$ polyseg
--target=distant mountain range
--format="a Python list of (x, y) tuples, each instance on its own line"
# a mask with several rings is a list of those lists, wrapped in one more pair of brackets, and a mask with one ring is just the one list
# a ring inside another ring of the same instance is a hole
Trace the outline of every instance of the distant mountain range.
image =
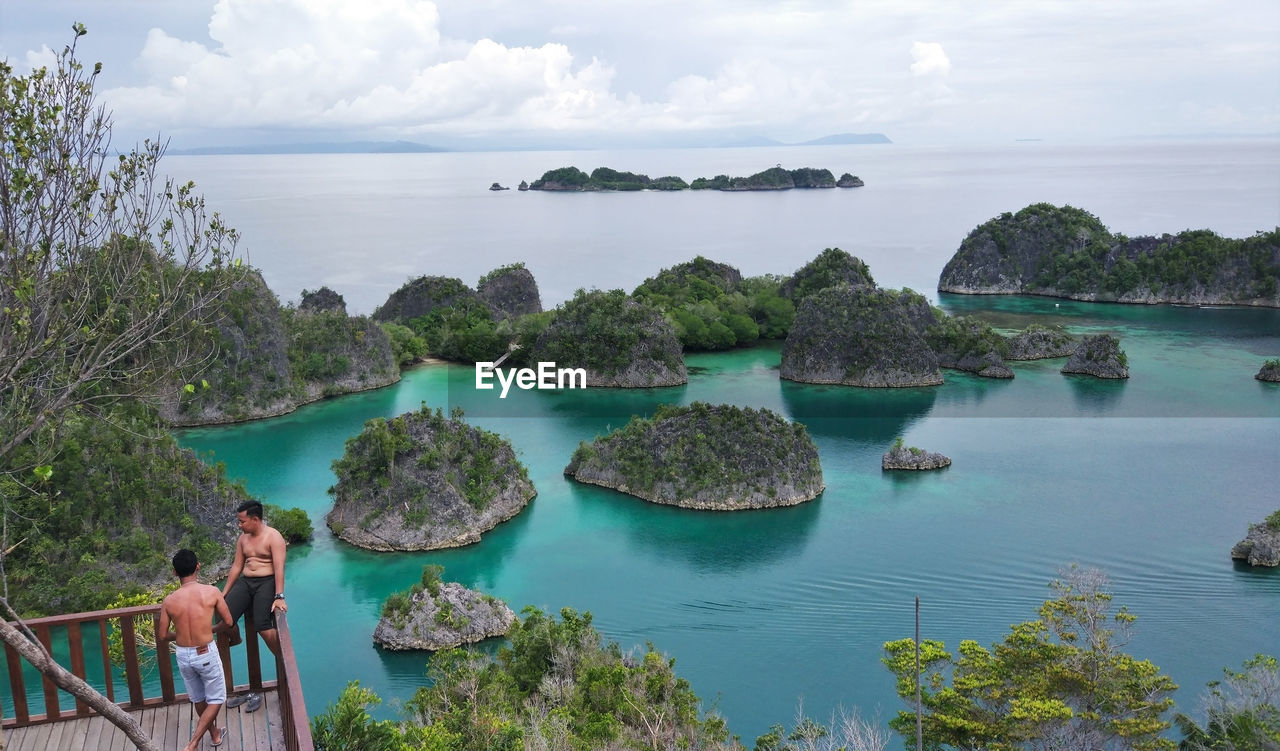
[(727, 143), (722, 145), (732, 147), (767, 147), (800, 146), (848, 145), (869, 144), (888, 144), (892, 142), (888, 137), (880, 133), (845, 133), (826, 136), (802, 142), (788, 143), (765, 137), (755, 137)]
[[(497, 146), (441, 147), (406, 141), (351, 141), (347, 142), (318, 142), (195, 147), (169, 150), (170, 155), (290, 154), (329, 154), (428, 153), (458, 151), (518, 151), (573, 150), (574, 147), (558, 146)], [(765, 147), (841, 145), (862, 144), (885, 144), (892, 143), (888, 137), (879, 133), (842, 133), (797, 143), (787, 143), (764, 137), (724, 141), (702, 141), (694, 143), (671, 143), (670, 148)], [(575, 148), (591, 148), (591, 146), (581, 145)], [(644, 144), (651, 149), (656, 144)]]
[(173, 155), (219, 155), (242, 154), (313, 154), (346, 153), (372, 154), (379, 153), (428, 153), (450, 151), (446, 149), (407, 141), (350, 141), (352, 142), (269, 144), (199, 147), (183, 149), (171, 149), (167, 153)]

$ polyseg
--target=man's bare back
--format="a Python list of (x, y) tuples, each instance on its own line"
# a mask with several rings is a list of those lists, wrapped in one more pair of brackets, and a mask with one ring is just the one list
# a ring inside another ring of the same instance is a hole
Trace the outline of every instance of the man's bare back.
[(230, 613), (219, 589), (193, 580), (185, 583), (163, 601), (160, 626), (162, 634), (170, 634), (170, 623), (176, 632), (176, 642), (178, 646), (191, 647), (207, 646), (214, 640), (212, 617), (216, 612), (224, 623), (231, 623)]

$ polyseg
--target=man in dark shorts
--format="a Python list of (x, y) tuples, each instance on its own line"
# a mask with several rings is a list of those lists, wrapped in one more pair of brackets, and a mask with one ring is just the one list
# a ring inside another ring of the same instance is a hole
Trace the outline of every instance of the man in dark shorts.
[[(240, 617), (248, 611), (258, 632), (273, 654), (279, 655), (279, 644), (274, 613), (287, 611), (284, 595), (285, 540), (279, 532), (263, 522), (263, 505), (256, 501), (246, 501), (237, 508), (237, 520), (242, 533), (237, 541), (234, 559), (222, 592), (228, 604), (233, 622), (238, 623)], [(227, 703), (227, 707), (234, 707), (248, 701), (250, 712), (260, 705), (261, 699), (254, 693), (231, 698)], [(233, 645), (240, 642), (238, 628), (230, 638)]]
[[(199, 564), (194, 552), (183, 548), (172, 557), (173, 570), (182, 585), (165, 598), (161, 608), (157, 640), (159, 644), (176, 641), (176, 660), (190, 699), (199, 717), (192, 737), (183, 751), (196, 751), (202, 736), (207, 732), (212, 746), (218, 747), (224, 742), (226, 727), (217, 727), (217, 716), (226, 700), (224, 671), (214, 640), (214, 631), (232, 628), (233, 622), (225, 600), (216, 587), (200, 583), (197, 579)], [(212, 617), (216, 613), (222, 622), (214, 629)]]

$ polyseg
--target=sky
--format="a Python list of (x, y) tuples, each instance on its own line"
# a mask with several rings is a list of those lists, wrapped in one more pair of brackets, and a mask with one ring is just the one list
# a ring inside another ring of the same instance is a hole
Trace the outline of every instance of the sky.
[(789, 0), (5, 0), (0, 6), (0, 56), (21, 72), (46, 63), (71, 40), (71, 23), (84, 22), (90, 33), (77, 43), (80, 59), (104, 63), (97, 90), (113, 113), (118, 138), (165, 134), (173, 148), (270, 143), (404, 140), (451, 147), (698, 145), (765, 137), (792, 143), (837, 133), (882, 133), (898, 143), (937, 144), (1005, 141), (1022, 138), (1081, 141), (1139, 137), (1274, 136), (1280, 133), (1280, 3), (1275, 0), (1009, 0)]

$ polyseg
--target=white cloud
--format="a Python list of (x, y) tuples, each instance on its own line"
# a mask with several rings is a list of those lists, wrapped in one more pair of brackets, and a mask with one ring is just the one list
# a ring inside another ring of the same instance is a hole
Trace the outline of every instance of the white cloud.
[[(435, 133), (458, 136), (523, 133), (536, 143), (539, 131), (631, 135), (646, 131), (725, 129), (797, 140), (851, 129), (884, 131), (891, 137), (989, 135), (1075, 136), (1216, 130), (1259, 132), (1275, 128), (1280, 96), (1280, 7), (1274, 0), (1241, 0), (1212, 9), (1199, 0), (1121, 3), (1104, 0), (1041, 0), (1035, 3), (959, 4), (942, 0), (867, 0), (838, 4), (820, 0), (718, 0), (612, 3), (564, 0), (197, 0), (158, 9), (149, 3), (110, 9), (87, 0), (61, 0), (78, 6), (89, 27), (131, 31), (84, 39), (81, 51), (100, 60), (102, 45), (122, 45), (102, 81), (118, 126), (145, 132), (207, 132), (199, 140), (218, 143), (207, 129), (306, 129), (394, 137)], [(19, 15), (48, 15), (37, 0), (6, 0), (6, 25), (0, 29), (0, 49), (42, 49), (17, 33)], [(47, 63), (53, 55), (45, 48), (27, 59)], [(204, 30), (190, 8), (205, 4)], [(51, 32), (34, 35), (39, 43), (60, 39)]]
[(945, 51), (940, 43), (915, 41), (912, 45), (911, 54), (914, 61), (910, 67), (912, 74), (918, 76), (925, 76), (935, 74), (945, 76), (950, 72), (951, 63)]

